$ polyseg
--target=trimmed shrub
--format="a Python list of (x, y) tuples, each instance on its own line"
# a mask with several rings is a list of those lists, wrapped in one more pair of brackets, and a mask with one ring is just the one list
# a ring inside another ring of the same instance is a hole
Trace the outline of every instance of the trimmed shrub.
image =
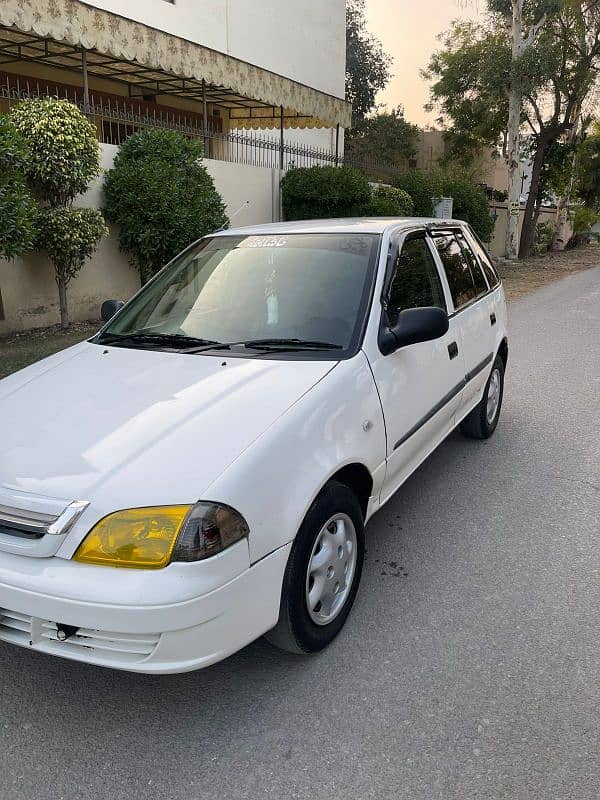
[(34, 225), (36, 206), (29, 193), (24, 175), (27, 157), (27, 149), (24, 141), (7, 115), (0, 115), (0, 257), (11, 259), (22, 254), (32, 247), (34, 239)]
[(594, 210), (585, 206), (578, 206), (571, 214), (571, 221), (573, 230), (573, 234), (568, 244), (569, 248), (579, 247), (596, 237), (592, 236), (592, 228), (600, 219), (600, 215)]
[(533, 251), (534, 255), (540, 255), (550, 251), (556, 231), (556, 225), (550, 221), (545, 221), (543, 222), (538, 222), (535, 229), (535, 234), (534, 238)]
[(399, 189), (403, 190), (411, 197), (413, 204), (413, 209), (415, 216), (420, 216), (429, 217), (433, 214), (432, 198), (440, 195), (440, 188), (439, 183), (431, 174), (425, 173), (419, 170), (409, 170), (395, 177), (392, 184)]
[(371, 199), (361, 211), (361, 215), (379, 217), (399, 217), (412, 216), (414, 208), (412, 200), (409, 194), (401, 189), (385, 186), (380, 186), (372, 191), (372, 195)]
[(350, 167), (316, 166), (308, 168), (295, 168), (288, 171), (281, 182), (283, 212), (285, 220), (296, 220), (349, 217), (360, 215), (364, 207), (371, 199), (371, 189), (367, 180), (361, 172)]
[(121, 249), (129, 254), (131, 263), (139, 269), (143, 284), (182, 250), (198, 238), (228, 225), (225, 207), (211, 177), (201, 162), (203, 150), (201, 141), (189, 139), (178, 133), (165, 130), (149, 130), (134, 134), (122, 144), (115, 159), (114, 166), (107, 174), (104, 185), (104, 211), (108, 221), (119, 226), (119, 241)]

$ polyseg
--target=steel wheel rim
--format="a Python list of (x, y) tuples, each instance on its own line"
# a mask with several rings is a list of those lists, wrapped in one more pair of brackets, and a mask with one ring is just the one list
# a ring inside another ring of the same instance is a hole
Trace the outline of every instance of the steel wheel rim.
[(324, 525), (316, 538), (310, 557), (306, 576), (305, 591), (306, 604), (309, 616), (314, 623), (321, 626), (329, 624), (339, 615), (345, 605), (351, 590), (356, 567), (357, 553), (357, 538), (354, 524), (348, 515), (339, 513), (331, 517)]
[(500, 401), (501, 382), (499, 369), (495, 368), (490, 377), (487, 396), (486, 415), (487, 422), (491, 425), (494, 421), (498, 412)]

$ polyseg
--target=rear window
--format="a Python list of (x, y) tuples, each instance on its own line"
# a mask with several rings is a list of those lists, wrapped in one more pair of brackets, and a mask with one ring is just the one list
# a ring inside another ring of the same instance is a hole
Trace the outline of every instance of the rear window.
[(433, 235), (433, 239), (443, 264), (447, 277), (455, 309), (459, 309), (479, 295), (474, 283), (470, 267), (464, 252), (453, 232), (437, 232)]
[(462, 233), (456, 231), (456, 235), (463, 249), (466, 258), (469, 264), (476, 290), (478, 295), (485, 294), (488, 290), (488, 285), (485, 278), (478, 260), (475, 255), (469, 243)]
[(486, 250), (477, 237), (477, 236), (471, 233), (470, 242), (477, 256), (491, 288), (497, 287), (500, 283), (500, 279)]

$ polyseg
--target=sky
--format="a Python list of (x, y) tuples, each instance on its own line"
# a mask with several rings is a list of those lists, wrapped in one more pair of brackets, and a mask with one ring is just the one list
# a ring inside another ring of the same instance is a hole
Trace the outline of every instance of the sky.
[(400, 104), (404, 106), (406, 119), (420, 125), (435, 124), (436, 113), (426, 113), (423, 108), (429, 97), (428, 85), (420, 76), (419, 71), (427, 65), (430, 55), (439, 45), (436, 36), (448, 28), (452, 20), (458, 18), (474, 18), (483, 4), (482, 0), (407, 0), (366, 0), (366, 9), (369, 31), (380, 39), (386, 51), (394, 57), (392, 68), (393, 77), (388, 86), (377, 98), (378, 102), (393, 107)]

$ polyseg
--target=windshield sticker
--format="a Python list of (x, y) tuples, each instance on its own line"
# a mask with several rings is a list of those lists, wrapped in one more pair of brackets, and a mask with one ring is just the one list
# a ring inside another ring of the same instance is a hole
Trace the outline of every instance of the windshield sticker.
[(253, 248), (276, 248), (285, 247), (288, 243), (287, 238), (282, 236), (249, 236), (241, 244), (242, 247)]

